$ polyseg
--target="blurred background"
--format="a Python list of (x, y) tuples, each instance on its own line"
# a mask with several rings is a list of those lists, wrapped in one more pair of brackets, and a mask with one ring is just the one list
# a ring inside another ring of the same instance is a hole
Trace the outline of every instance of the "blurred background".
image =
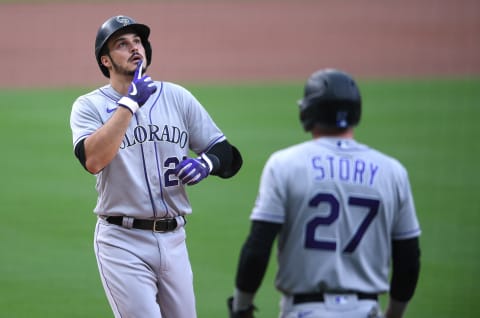
[[(0, 1), (0, 24), (3, 36), (0, 51), (0, 137), (2, 142), (0, 165), (4, 168), (0, 184), (0, 211), (3, 225), (0, 234), (0, 317), (112, 317), (98, 276), (92, 244), (95, 219), (92, 211), (96, 201), (95, 178), (85, 172), (73, 155), (69, 116), (74, 99), (108, 82), (100, 72), (94, 58), (94, 42), (97, 30), (104, 21), (113, 15), (124, 14), (150, 26), (153, 57), (149, 73), (155, 80), (174, 81), (193, 91), (231, 141), (241, 149), (245, 166), (235, 178), (227, 180), (208, 178), (201, 185), (189, 188), (193, 209), (187, 228), (189, 249), (194, 273), (199, 317), (227, 317), (226, 299), (232, 292), (239, 251), (249, 228), (249, 214), (253, 205), (263, 164), (273, 151), (311, 138), (301, 130), (296, 103), (303, 93), (304, 80), (316, 69), (328, 67), (343, 69), (356, 78), (362, 92), (364, 111), (356, 135), (358, 140), (398, 158), (409, 171), (422, 230), (422, 271), (416, 294), (407, 312), (407, 317), (476, 317), (480, 315), (478, 270), (480, 266), (479, 232), (480, 214), (480, 174), (476, 164), (480, 153), (477, 124), (480, 113), (480, 2), (473, 0), (407, 0), (399, 2), (376, 0), (339, 1), (327, 0), (265, 0), (97, 1), (18, 1)], [(268, 272), (257, 297), (258, 318), (277, 317), (279, 296), (273, 285), (276, 263), (272, 254)]]
[(150, 72), (158, 78), (178, 81), (213, 82), (256, 80), (304, 80), (314, 69), (331, 66), (344, 68), (356, 76), (371, 77), (449, 76), (478, 74), (480, 70), (480, 42), (478, 36), (480, 25), (479, 2), (474, 0), (411, 0), (386, 2), (381, 0), (339, 1), (327, 0), (322, 1), (306, 0), (295, 1), (275, 0), (225, 1), (220, 0), (192, 1), (77, 1), (15, 1), (1, 3), (0, 20), (7, 39), (0, 52), (0, 65), (5, 75), (0, 78), (1, 86), (48, 86), (95, 85), (105, 83), (94, 61), (94, 42), (96, 33), (103, 21), (117, 14), (128, 15), (152, 27), (151, 42), (155, 53)]

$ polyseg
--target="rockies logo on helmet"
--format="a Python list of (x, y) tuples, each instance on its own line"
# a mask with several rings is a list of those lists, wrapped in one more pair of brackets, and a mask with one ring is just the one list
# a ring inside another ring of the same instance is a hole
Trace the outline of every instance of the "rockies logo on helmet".
[(127, 25), (132, 24), (131, 19), (125, 16), (118, 16), (115, 18), (117, 22), (124, 25), (124, 26)]

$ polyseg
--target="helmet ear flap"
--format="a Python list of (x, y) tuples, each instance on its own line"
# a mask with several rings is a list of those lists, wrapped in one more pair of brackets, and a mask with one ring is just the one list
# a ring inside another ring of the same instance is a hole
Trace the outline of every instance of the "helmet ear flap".
[(143, 40), (142, 43), (144, 47), (147, 61), (147, 65), (148, 67), (151, 63), (152, 57), (152, 50), (151, 43), (147, 40)]

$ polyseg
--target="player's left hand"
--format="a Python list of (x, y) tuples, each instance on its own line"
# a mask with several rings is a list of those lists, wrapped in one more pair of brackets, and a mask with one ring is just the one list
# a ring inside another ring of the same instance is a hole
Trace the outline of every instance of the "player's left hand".
[(233, 297), (229, 297), (227, 300), (227, 305), (229, 313), (229, 317), (232, 318), (255, 318), (253, 313), (256, 308), (253, 304), (248, 309), (240, 311), (234, 312), (233, 309)]
[(205, 154), (201, 154), (198, 158), (189, 158), (184, 160), (177, 166), (175, 170), (175, 174), (183, 183), (188, 185), (192, 185), (196, 184), (205, 178), (209, 175), (213, 168), (212, 162), (210, 160)]

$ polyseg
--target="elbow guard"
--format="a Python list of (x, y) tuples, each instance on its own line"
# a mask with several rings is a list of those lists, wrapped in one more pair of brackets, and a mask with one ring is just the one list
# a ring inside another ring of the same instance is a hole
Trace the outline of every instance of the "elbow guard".
[(83, 139), (79, 141), (75, 147), (74, 152), (75, 155), (84, 168), (87, 170), (86, 165), (86, 159), (84, 143), (85, 139)]
[(229, 178), (234, 176), (240, 169), (243, 163), (242, 157), (238, 149), (225, 140), (221, 142), (214, 145), (211, 149), (206, 152), (206, 154), (212, 162), (213, 166), (211, 173), (212, 175), (216, 175), (222, 178)]

